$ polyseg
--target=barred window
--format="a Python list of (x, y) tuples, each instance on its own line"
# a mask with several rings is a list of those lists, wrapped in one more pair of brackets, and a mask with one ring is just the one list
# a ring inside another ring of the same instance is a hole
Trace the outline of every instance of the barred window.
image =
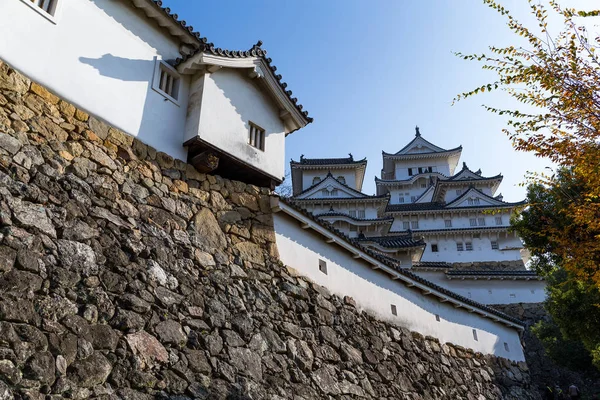
[(265, 130), (261, 128), (255, 124), (249, 121), (249, 133), (248, 144), (260, 150), (264, 151), (265, 145)]
[(411, 221), (411, 228), (413, 229), (417, 229), (419, 228), (419, 224), (418, 221)]
[(469, 251), (473, 251), (473, 247), (471, 242), (466, 242), (465, 247), (466, 245), (466, 250)]
[(477, 225), (477, 219), (475, 218), (470, 218), (469, 220), (471, 228), (472, 227), (478, 226)]
[(403, 230), (407, 230), (410, 229), (410, 222), (404, 221), (403, 224)]
[(496, 215), (495, 220), (496, 225), (502, 225), (503, 221), (502, 222), (502, 218), (501, 216), (497, 216)]
[(478, 224), (479, 226), (483, 226), (487, 225), (485, 223), (485, 218), (481, 217), (479, 218), (478, 219)]
[(496, 241), (491, 241), (491, 248), (495, 250), (498, 250), (499, 248), (498, 242)]
[(463, 244), (462, 242), (458, 242), (456, 243), (457, 251), (463, 251), (464, 249)]
[(452, 227), (452, 221), (450, 220), (445, 220), (444, 223), (445, 223), (445, 227)]

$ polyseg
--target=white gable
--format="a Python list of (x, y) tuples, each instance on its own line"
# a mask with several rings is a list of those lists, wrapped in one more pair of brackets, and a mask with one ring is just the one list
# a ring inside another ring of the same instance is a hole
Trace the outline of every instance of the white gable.
[(507, 205), (503, 202), (488, 196), (474, 188), (470, 188), (468, 191), (447, 205), (447, 208), (469, 207), (492, 206), (500, 206)]
[(398, 155), (405, 154), (415, 154), (424, 153), (441, 152), (446, 151), (441, 148), (430, 143), (421, 137), (419, 136), (414, 139), (411, 143), (397, 153)]
[(327, 176), (326, 178), (306, 191), (295, 197), (298, 199), (329, 198), (363, 198), (368, 196), (361, 193), (357, 192), (345, 185), (344, 185), (331, 176)]

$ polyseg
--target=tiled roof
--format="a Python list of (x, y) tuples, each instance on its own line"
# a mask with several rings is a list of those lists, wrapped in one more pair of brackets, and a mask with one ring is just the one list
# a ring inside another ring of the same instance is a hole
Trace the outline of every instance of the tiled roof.
[(386, 212), (392, 212), (411, 211), (434, 210), (441, 210), (445, 209), (445, 205), (443, 203), (431, 202), (424, 203), (417, 203), (395, 204), (389, 204), (386, 209)]
[(359, 160), (354, 160), (352, 154), (349, 154), (349, 157), (343, 158), (306, 158), (302, 154), (299, 162), (293, 160), (289, 163), (293, 166), (298, 165), (334, 165), (357, 164), (367, 164), (366, 158)]
[(422, 240), (416, 240), (411, 237), (413, 235), (407, 234), (405, 235), (390, 236), (370, 237), (366, 237), (358, 239), (359, 241), (366, 242), (374, 242), (383, 247), (390, 248), (399, 248), (414, 247), (424, 245), (426, 243)]
[(263, 43), (260, 40), (248, 50), (229, 50), (215, 47), (213, 43), (209, 43), (206, 38), (201, 38), (201, 45), (194, 53), (175, 59), (174, 67), (184, 62), (198, 53), (208, 53), (222, 57), (235, 59), (238, 58), (254, 58), (254, 57), (263, 59), (271, 70), (279, 85), (296, 108), (303, 116), (308, 123), (313, 122), (313, 118), (308, 116), (308, 112), (303, 110), (303, 106), (298, 103), (298, 99), (292, 96), (292, 91), (287, 89), (288, 84), (282, 81), (282, 75), (274, 73), (277, 71), (277, 67), (272, 64), (272, 59), (267, 56), (267, 51), (261, 48)]
[(412, 269), (413, 268), (446, 268), (450, 269), (453, 268), (451, 264), (446, 262), (442, 262), (430, 261), (429, 262), (421, 261), (422, 262), (413, 263)]
[[(475, 180), (473, 181), (482, 180), (490, 180), (501, 179), (503, 178), (502, 174), (498, 174), (494, 176), (487, 177), (481, 176), (481, 175), (480, 171), (475, 172), (471, 170), (467, 167), (467, 163), (463, 162), (463, 168), (459, 172), (448, 178), (441, 180), (444, 181), (466, 181)], [(476, 175), (476, 177), (472, 177), (468, 179), (458, 179), (459, 176), (466, 171), (470, 172), (475, 175)]]
[(361, 218), (353, 217), (346, 213), (331, 211), (327, 212), (318, 214), (314, 214), (315, 216), (320, 218), (323, 217), (345, 217), (355, 221), (366, 222), (393, 222), (394, 218), (390, 216), (381, 218)]
[(280, 198), (280, 201), (287, 205), (297, 212), (314, 221), (322, 227), (373, 258), (390, 268), (414, 281), (419, 283), (447, 296), (468, 305), (504, 319), (524, 328), (524, 323), (517, 319), (488, 306), (474, 301), (427, 280), (408, 270), (400, 267), (398, 263), (393, 262), (389, 257), (384, 256), (360, 243), (359, 239), (354, 239), (349, 237), (334, 227), (329, 223), (318, 218), (284, 198)]
[[(134, 5), (139, 8), (142, 8), (150, 18), (154, 18), (158, 15), (156, 11), (172, 20), (177, 26), (187, 34), (190, 39), (186, 40), (195, 44), (195, 46), (199, 46), (202, 40), (199, 32), (194, 31), (193, 26), (187, 24), (185, 20), (180, 20), (178, 14), (172, 13), (170, 8), (162, 6), (163, 2), (160, 0), (131, 0)], [(157, 10), (154, 12), (146, 11), (145, 9), (152, 9)]]
[(450, 276), (510, 276), (533, 277), (539, 277), (535, 271), (523, 270), (455, 270), (453, 271), (448, 271), (446, 274)]
[(467, 206), (468, 207), (456, 207), (453, 209), (460, 208), (484, 208), (513, 207), (527, 204), (526, 201), (522, 201), (513, 203), (505, 202), (501, 200), (496, 199), (484, 193), (480, 190), (472, 186), (459, 196), (446, 205), (448, 206), (454, 203), (458, 203), (470, 193), (475, 192), (483, 198), (502, 203), (503, 204), (493, 205)]

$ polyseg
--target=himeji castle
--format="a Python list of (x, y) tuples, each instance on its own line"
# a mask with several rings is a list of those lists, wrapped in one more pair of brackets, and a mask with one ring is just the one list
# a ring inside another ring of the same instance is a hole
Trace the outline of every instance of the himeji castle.
[[(503, 285), (508, 292), (503, 294), (512, 299), (527, 297), (543, 300), (543, 284), (534, 273), (524, 268), (527, 254), (520, 239), (510, 228), (510, 219), (515, 210), (524, 206), (525, 202), (505, 202), (498, 190), (503, 178), (501, 174), (485, 177), (480, 170), (472, 171), (464, 161), (459, 169), (462, 146), (444, 149), (426, 140), (417, 127), (414, 137), (406, 146), (394, 153), (382, 152), (383, 164), (380, 177), (375, 178), (377, 192), (373, 195), (363, 193), (362, 189), (367, 159), (356, 160), (352, 157), (315, 159), (302, 156), (299, 161), (290, 161), (293, 195), (290, 200), (323, 221), (330, 223), (334, 228), (384, 256), (397, 259), (410, 253), (411, 263), (403, 265), (420, 275), (469, 297), (475, 296), (482, 301), (493, 302), (494, 290), (500, 280), (536, 282)], [(487, 284), (477, 283), (470, 289), (468, 284), (457, 284), (456, 280), (481, 280), (494, 281)]]

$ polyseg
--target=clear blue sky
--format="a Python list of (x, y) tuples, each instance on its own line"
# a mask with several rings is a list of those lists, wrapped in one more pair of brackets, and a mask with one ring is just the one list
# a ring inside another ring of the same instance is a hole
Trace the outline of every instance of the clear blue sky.
[[(363, 192), (375, 193), (374, 176), (379, 176), (382, 164), (381, 151), (396, 152), (414, 137), (414, 126), (418, 125), (424, 137), (439, 146), (449, 148), (463, 145), (462, 159), (473, 170), (482, 169), (484, 175), (504, 174), (504, 180), (499, 190), (507, 201), (518, 201), (525, 197), (525, 188), (518, 186), (527, 171), (541, 171), (548, 163), (529, 154), (515, 152), (502, 130), (505, 120), (484, 110), (480, 104), (501, 106), (509, 103), (502, 93), (481, 96), (450, 106), (454, 96), (491, 80), (494, 76), (484, 73), (478, 64), (458, 59), (452, 51), (484, 53), (488, 45), (503, 45), (516, 43), (503, 19), (480, 0), (379, 0), (227, 1), (168, 0), (163, 2), (218, 47), (237, 50), (249, 49), (259, 38), (294, 95), (315, 120), (311, 125), (287, 137), (286, 160), (298, 159), (302, 153), (307, 157), (343, 157), (350, 153), (356, 158), (368, 157), (368, 166)], [(527, 2), (522, 0), (503, 0), (503, 4), (525, 19)], [(594, 0), (582, 1), (570, 0), (569, 4), (592, 4)]]

